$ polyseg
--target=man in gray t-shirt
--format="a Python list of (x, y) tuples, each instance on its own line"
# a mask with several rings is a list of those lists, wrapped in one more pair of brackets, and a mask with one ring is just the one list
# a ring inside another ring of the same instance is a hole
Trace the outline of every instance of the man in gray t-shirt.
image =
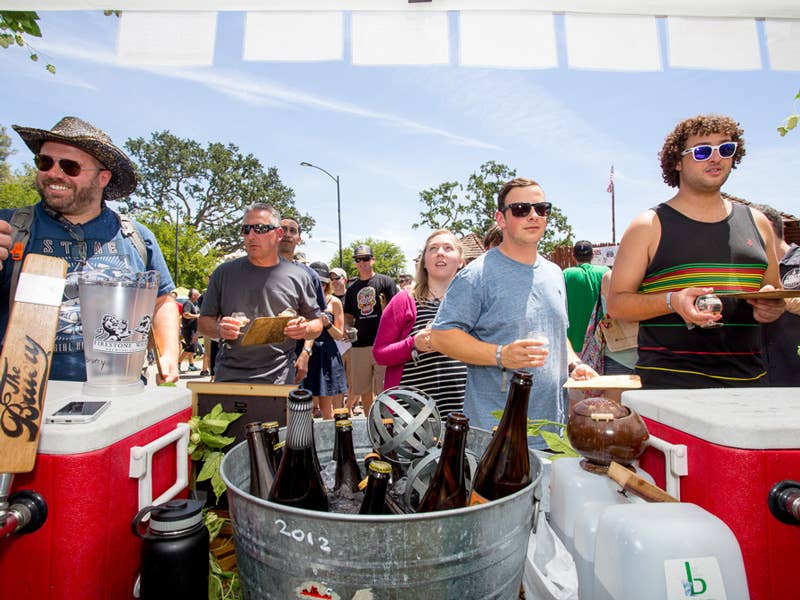
[[(278, 212), (268, 205), (259, 204), (248, 208), (245, 213), (242, 229), (247, 256), (222, 264), (212, 273), (202, 306), (199, 327), (201, 334), (221, 338), (220, 352), (217, 358), (215, 382), (232, 381), (285, 384), (294, 382), (295, 368), (295, 340), (316, 338), (322, 330), (319, 308), (310, 276), (297, 266), (278, 257), (278, 244), (283, 234)], [(240, 343), (243, 323), (230, 315), (236, 312), (244, 313), (250, 321), (260, 317), (276, 316), (288, 309), (295, 311), (298, 316), (289, 321), (283, 332), (289, 339), (279, 343), (244, 347)]]
[[(532, 370), (534, 383), (529, 402), (528, 414), (530, 418), (567, 422), (566, 396), (562, 387), (569, 375), (581, 380), (598, 375), (580, 361), (567, 340), (566, 294), (562, 273), (558, 267), (538, 254), (538, 243), (544, 233), (550, 208), (539, 185), (534, 180), (519, 178), (505, 184), (498, 196), (497, 224), (503, 232), (503, 241), (459, 272), (449, 286), (433, 324), (431, 339), (434, 349), (469, 364), (464, 409), (473, 426), (488, 430), (498, 422), (490, 412), (504, 409), (508, 391), (509, 371), (523, 368)], [(546, 446), (540, 437), (530, 443), (537, 448)]]

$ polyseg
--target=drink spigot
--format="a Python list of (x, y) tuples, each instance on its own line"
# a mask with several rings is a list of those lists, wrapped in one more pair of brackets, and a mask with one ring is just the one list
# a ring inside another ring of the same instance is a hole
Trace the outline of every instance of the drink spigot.
[(769, 493), (768, 500), (768, 505), (771, 512), (775, 518), (786, 524), (800, 525), (800, 481), (785, 480), (777, 483), (773, 486)]
[(45, 523), (48, 513), (47, 505), (42, 496), (35, 491), (27, 490), (22, 490), (11, 495), (6, 502), (6, 507), (0, 510), (0, 539), (16, 533), (22, 534), (31, 533), (37, 530)]
[(5, 514), (8, 508), (8, 498), (13, 480), (14, 474), (12, 473), (0, 473), (0, 526), (3, 523)]

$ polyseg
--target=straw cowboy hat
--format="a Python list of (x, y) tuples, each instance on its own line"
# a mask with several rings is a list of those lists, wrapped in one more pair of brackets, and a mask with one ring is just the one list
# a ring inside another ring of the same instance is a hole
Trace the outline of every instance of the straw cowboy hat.
[(95, 157), (107, 169), (112, 172), (112, 176), (102, 195), (105, 200), (113, 200), (130, 195), (135, 189), (137, 182), (135, 166), (128, 156), (111, 142), (111, 138), (102, 130), (76, 117), (63, 117), (50, 131), (14, 125), (12, 126), (35, 155), (39, 153), (44, 142), (51, 141), (65, 143), (76, 147)]

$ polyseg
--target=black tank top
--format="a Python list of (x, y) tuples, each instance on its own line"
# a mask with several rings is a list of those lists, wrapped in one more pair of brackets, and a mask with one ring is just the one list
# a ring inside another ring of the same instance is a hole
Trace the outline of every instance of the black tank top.
[(695, 221), (663, 203), (654, 208), (661, 225), (661, 235), (658, 247), (639, 290), (643, 293), (662, 293), (690, 287), (711, 287), (723, 298), (723, 327), (708, 329), (697, 327), (689, 330), (681, 317), (674, 313), (640, 322), (638, 372), (645, 388), (695, 388), (764, 385), (765, 368), (762, 360), (759, 324), (753, 319), (751, 306), (744, 301), (724, 298), (724, 292), (759, 291), (768, 263), (764, 243), (748, 207), (734, 203), (730, 215), (720, 222), (710, 223)]

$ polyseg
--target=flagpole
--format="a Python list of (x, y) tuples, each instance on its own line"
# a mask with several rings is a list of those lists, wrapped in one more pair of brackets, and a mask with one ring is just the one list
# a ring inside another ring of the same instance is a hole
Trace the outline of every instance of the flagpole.
[(612, 245), (616, 245), (615, 226), (615, 187), (613, 178), (614, 172), (614, 168), (612, 163), (610, 171), (610, 182), (607, 191), (611, 192), (611, 217), (612, 239)]

